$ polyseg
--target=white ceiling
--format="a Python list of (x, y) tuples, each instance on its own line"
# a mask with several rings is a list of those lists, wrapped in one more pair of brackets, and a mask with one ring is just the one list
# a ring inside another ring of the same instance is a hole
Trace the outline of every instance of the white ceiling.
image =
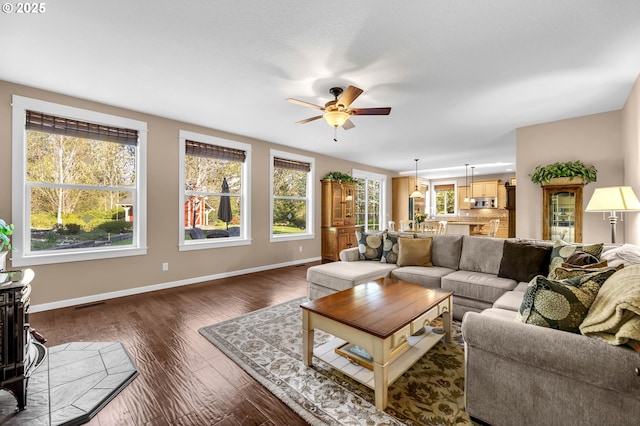
[[(464, 176), (464, 163), (476, 165), (476, 174), (500, 173), (515, 166), (515, 129), (523, 126), (622, 108), (640, 69), (640, 0), (512, 0), (304, 1), (264, 0), (260, 1), (54, 0), (45, 2), (46, 11), (39, 15), (0, 14), (0, 79), (171, 118), (399, 172), (413, 172), (418, 157), (421, 177)], [(319, 111), (285, 102), (290, 97), (322, 105), (331, 99), (330, 87), (354, 85), (365, 90), (352, 107), (393, 107), (390, 116), (353, 117), (354, 129), (338, 132), (338, 142), (333, 142), (334, 130), (321, 119), (301, 126), (294, 122), (316, 115)]]

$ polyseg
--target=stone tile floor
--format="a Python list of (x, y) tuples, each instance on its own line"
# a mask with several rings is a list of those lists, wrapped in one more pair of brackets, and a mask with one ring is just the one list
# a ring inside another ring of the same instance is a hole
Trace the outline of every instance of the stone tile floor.
[(89, 420), (139, 374), (124, 345), (118, 342), (74, 342), (49, 348), (47, 357), (29, 378), (27, 396), (27, 408), (18, 413), (15, 397), (7, 391), (0, 389), (0, 425), (79, 425)]

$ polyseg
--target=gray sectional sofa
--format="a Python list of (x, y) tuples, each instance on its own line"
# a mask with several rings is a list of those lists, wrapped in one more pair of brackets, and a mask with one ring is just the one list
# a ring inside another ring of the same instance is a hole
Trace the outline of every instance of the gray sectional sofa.
[(416, 283), (432, 288), (441, 288), (453, 292), (453, 318), (460, 320), (466, 311), (478, 312), (492, 307), (494, 302), (505, 293), (519, 287), (524, 288), (527, 284), (512, 279), (498, 277), (503, 252), (504, 238), (476, 237), (464, 235), (445, 234), (432, 236), (431, 259), (434, 267), (410, 266), (401, 266), (377, 261), (361, 260), (358, 247), (344, 250), (340, 253), (341, 261), (314, 266), (308, 269), (307, 278), (309, 285), (309, 298), (314, 299), (379, 278), (390, 277)]
[[(640, 352), (606, 343), (601, 339), (520, 322), (516, 318), (529, 282), (499, 277), (505, 240), (500, 238), (447, 235), (433, 235), (431, 250), (432, 267), (401, 266), (369, 260), (361, 260), (358, 248), (344, 250), (340, 256), (342, 261), (310, 267), (308, 271), (309, 296), (313, 299), (374, 279), (388, 276), (432, 287), (453, 291), (454, 318), (462, 321), (462, 331), (465, 342), (465, 388), (466, 410), (473, 419), (495, 426), (506, 425), (636, 425), (640, 416)], [(634, 267), (634, 281), (640, 281), (640, 267)], [(551, 241), (534, 241), (536, 245), (552, 247)], [(604, 251), (615, 247), (605, 244)]]

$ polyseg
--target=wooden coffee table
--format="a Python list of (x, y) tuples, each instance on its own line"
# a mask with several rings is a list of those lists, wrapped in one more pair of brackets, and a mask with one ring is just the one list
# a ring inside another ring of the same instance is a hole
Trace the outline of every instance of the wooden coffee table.
[[(386, 409), (388, 386), (406, 371), (441, 339), (442, 334), (424, 333), (414, 336), (425, 324), (442, 315), (446, 342), (451, 342), (451, 326), (452, 292), (426, 288), (418, 284), (387, 278), (367, 283), (302, 304), (303, 324), (303, 357), (306, 366), (311, 366), (313, 355), (374, 390), (376, 408)], [(364, 349), (371, 355), (373, 371), (354, 363), (337, 354), (334, 350), (348, 342)], [(314, 329), (320, 329), (336, 337), (327, 343), (314, 349)]]

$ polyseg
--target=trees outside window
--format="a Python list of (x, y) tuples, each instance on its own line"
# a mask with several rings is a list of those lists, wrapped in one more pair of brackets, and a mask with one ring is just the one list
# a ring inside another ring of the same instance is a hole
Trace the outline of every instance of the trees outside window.
[(384, 208), (384, 189), (386, 181), (386, 176), (358, 170), (353, 170), (353, 176), (356, 181), (356, 194), (355, 211), (356, 225), (363, 226), (364, 231), (372, 231), (385, 229), (383, 214)]
[(451, 215), (455, 214), (455, 184), (441, 184), (434, 186), (435, 194), (435, 199), (436, 215)]
[[(143, 196), (145, 184), (144, 161), (144, 149), (146, 142), (146, 123), (22, 97), (14, 96), (13, 104), (14, 150), (14, 221), (18, 228), (14, 235), (14, 246), (20, 247), (13, 257), (13, 265), (18, 266), (139, 254), (145, 251), (145, 201)], [(21, 206), (28, 206), (26, 212)]]
[(313, 170), (314, 162), (313, 158), (275, 150), (270, 151), (271, 172), (271, 241), (278, 241), (313, 237), (313, 225), (311, 213), (313, 209), (312, 196)]
[(246, 184), (250, 158), (250, 145), (185, 131), (180, 131), (181, 171), (181, 197), (183, 201), (179, 207), (181, 220), (180, 243), (181, 249), (206, 248), (224, 245), (248, 244), (249, 224), (246, 213), (248, 188)]

